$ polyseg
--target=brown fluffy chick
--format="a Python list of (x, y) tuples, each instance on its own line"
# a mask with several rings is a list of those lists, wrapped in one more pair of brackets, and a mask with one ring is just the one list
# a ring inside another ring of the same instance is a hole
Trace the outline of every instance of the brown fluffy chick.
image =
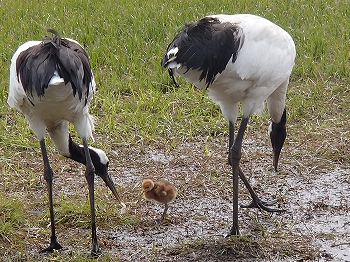
[(177, 194), (177, 190), (172, 184), (168, 182), (163, 180), (154, 182), (150, 179), (145, 179), (142, 184), (143, 191), (145, 199), (157, 201), (156, 202), (164, 204), (165, 206), (162, 216), (162, 220), (164, 220), (166, 213), (168, 209), (168, 204), (171, 202), (176, 198)]

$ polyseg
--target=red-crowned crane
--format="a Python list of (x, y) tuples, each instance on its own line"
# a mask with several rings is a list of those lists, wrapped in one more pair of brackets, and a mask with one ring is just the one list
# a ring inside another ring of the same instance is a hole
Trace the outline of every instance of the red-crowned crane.
[[(8, 104), (23, 113), (30, 127), (39, 140), (44, 164), (44, 178), (47, 184), (49, 202), (51, 229), (51, 240), (49, 246), (40, 252), (51, 251), (62, 248), (56, 237), (52, 189), (53, 171), (50, 165), (45, 144), (45, 134), (47, 130), (53, 142), (61, 155), (74, 160), (86, 166), (85, 176), (88, 183), (91, 216), (92, 238), (92, 255), (100, 254), (96, 232), (94, 194), (94, 173), (102, 178), (123, 207), (125, 207), (108, 173), (108, 167), (109, 161), (104, 151), (88, 146), (87, 138), (91, 137), (94, 126), (92, 117), (87, 110), (95, 90), (95, 83), (88, 56), (86, 52), (80, 44), (74, 40), (67, 38), (62, 38), (53, 28), (47, 31), (53, 33), (54, 37), (44, 37), (42, 41), (29, 41), (20, 46), (12, 57), (10, 69), (10, 83), (8, 99)], [(75, 143), (70, 136), (68, 126), (72, 123), (83, 142), (82, 146)]]
[[(208, 96), (219, 105), (224, 116), (229, 123), (229, 162), (232, 166), (233, 182), (233, 223), (229, 235), (239, 235), (238, 218), (238, 176), (242, 179), (252, 198), (252, 203), (243, 207), (255, 207), (271, 212), (280, 212), (284, 210), (269, 208), (277, 201), (265, 202), (259, 199), (244, 175), (239, 165), (241, 157), (242, 140), (247, 126), (248, 120), (253, 113), (261, 111), (264, 107), (265, 99), (271, 118), (269, 133), (273, 150), (273, 166), (276, 171), (279, 157), (286, 135), (286, 111), (285, 107), (286, 93), (296, 54), (295, 46), (292, 37), (279, 26), (261, 17), (248, 14), (225, 15), (221, 14), (204, 17), (198, 21), (187, 24), (182, 31), (175, 36), (174, 40), (170, 43), (162, 60), (162, 67), (167, 68), (176, 86), (178, 86), (175, 76), (180, 75), (199, 88), (206, 88)], [(239, 101), (242, 103), (242, 120), (235, 139), (234, 138), (234, 124), (237, 119)]]

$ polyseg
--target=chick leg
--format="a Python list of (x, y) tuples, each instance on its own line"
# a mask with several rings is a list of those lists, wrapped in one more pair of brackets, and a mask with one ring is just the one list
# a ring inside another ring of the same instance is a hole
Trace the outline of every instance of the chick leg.
[(166, 202), (165, 206), (161, 219), (162, 220), (164, 220), (169, 206), (168, 205)]

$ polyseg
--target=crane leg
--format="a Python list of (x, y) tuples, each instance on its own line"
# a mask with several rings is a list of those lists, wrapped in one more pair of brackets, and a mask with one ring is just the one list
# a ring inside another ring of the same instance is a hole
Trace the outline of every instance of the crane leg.
[(86, 171), (85, 176), (87, 180), (89, 191), (90, 211), (91, 215), (91, 219), (92, 241), (92, 251), (91, 253), (93, 257), (100, 255), (100, 250), (98, 245), (96, 229), (95, 209), (94, 192), (94, 179), (95, 169), (92, 162), (88, 147), (88, 144), (86, 138), (83, 138), (84, 154), (85, 152), (86, 162)]
[(234, 140), (234, 125), (230, 120), (229, 123), (229, 136), (228, 153), (228, 163), (232, 166), (231, 152), (231, 148), (233, 144)]
[(229, 145), (230, 147), (229, 155), (232, 168), (233, 184), (233, 224), (231, 229), (229, 235), (239, 235), (238, 216), (238, 177), (240, 173), (240, 169), (239, 164), (241, 157), (241, 149), (244, 133), (246, 129), (249, 117), (242, 119), (240, 127), (237, 133), (237, 136), (235, 140), (233, 138), (234, 131), (234, 127), (233, 123), (229, 123), (229, 143), (232, 143), (232, 145)]
[(271, 207), (268, 207), (276, 203), (277, 201), (278, 200), (273, 200), (268, 202), (264, 201), (261, 200), (257, 195), (251, 186), (240, 168), (239, 169), (239, 175), (249, 192), (252, 198), (252, 202), (250, 204), (246, 205), (241, 205), (242, 208), (258, 208), (264, 210), (268, 212), (282, 212), (286, 211), (282, 209), (269, 208)]
[(268, 212), (282, 212), (285, 210), (279, 209), (269, 208), (268, 206), (275, 204), (278, 201), (276, 200), (269, 202), (262, 201), (257, 195), (249, 183), (241, 169), (239, 164), (241, 157), (241, 150), (243, 138), (247, 125), (249, 117), (247, 117), (242, 119), (239, 130), (238, 130), (236, 139), (234, 139), (234, 127), (233, 123), (229, 123), (229, 162), (232, 166), (233, 184), (233, 224), (231, 229), (229, 235), (239, 235), (238, 216), (238, 177), (240, 177), (243, 182), (248, 190), (252, 198), (252, 202), (248, 205), (241, 205), (242, 208), (257, 208), (262, 209)]
[[(271, 127), (270, 137), (273, 149), (274, 156), (273, 161), (273, 165), (275, 170), (277, 170), (277, 166), (280, 153), (284, 142), (286, 137), (286, 110), (285, 108), (282, 115), (281, 120), (278, 124), (272, 122)], [(247, 205), (241, 205), (242, 208), (258, 208), (264, 210), (268, 212), (283, 212), (286, 210), (281, 209), (271, 208), (269, 207), (277, 202), (277, 200), (273, 200), (269, 202), (267, 202), (260, 200), (255, 192), (244, 175), (241, 169), (239, 171), (239, 175), (249, 192), (252, 198), (252, 202)]]
[(53, 172), (48, 159), (46, 147), (44, 138), (40, 142), (41, 150), (44, 163), (44, 178), (46, 182), (47, 186), (49, 202), (50, 217), (51, 227), (51, 238), (49, 247), (46, 248), (40, 251), (40, 253), (45, 252), (51, 252), (55, 249), (60, 249), (63, 247), (58, 243), (55, 231), (55, 222), (53, 204), (52, 184), (53, 176)]

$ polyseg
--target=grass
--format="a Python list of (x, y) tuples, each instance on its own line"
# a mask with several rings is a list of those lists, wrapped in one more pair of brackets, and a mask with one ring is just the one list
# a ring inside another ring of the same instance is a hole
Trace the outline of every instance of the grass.
[[(160, 62), (166, 46), (185, 23), (213, 13), (251, 13), (263, 16), (282, 26), (292, 35), (296, 44), (297, 52), (296, 64), (292, 74), (287, 103), (288, 108), (289, 134), (286, 146), (290, 161), (303, 157), (305, 163), (325, 170), (335, 165), (349, 167), (350, 156), (348, 123), (350, 94), (350, 25), (347, 20), (350, 15), (349, 1), (294, 0), (272, 1), (263, 0), (255, 3), (251, 1), (198, 1), (120, 1), (114, 2), (102, 0), (42, 1), (0, 1), (0, 34), (1, 38), (0, 45), (0, 189), (2, 202), (0, 206), (0, 258), (10, 253), (13, 259), (32, 261), (27, 242), (39, 250), (38, 242), (44, 243), (50, 233), (45, 229), (48, 219), (45, 185), (41, 176), (41, 158), (38, 143), (29, 129), (22, 115), (9, 108), (6, 103), (8, 82), (8, 70), (12, 54), (20, 44), (28, 40), (41, 39), (49, 27), (54, 28), (63, 36), (75, 39), (85, 46), (90, 56), (98, 88), (90, 110), (96, 118), (95, 146), (105, 150), (111, 158), (111, 165), (118, 165), (120, 158), (130, 157), (129, 165), (134, 166), (132, 154), (114, 156), (111, 152), (127, 146), (134, 147), (141, 151), (148, 146), (171, 151), (188, 142), (196, 142), (200, 137), (209, 140), (227, 136), (227, 125), (218, 108), (202, 92), (180, 79), (181, 88), (175, 90), (166, 72), (161, 71)], [(89, 228), (89, 210), (85, 182), (83, 178), (75, 189), (79, 192), (68, 198), (69, 189), (64, 188), (56, 200), (59, 226), (76, 230)], [(105, 188), (97, 190), (98, 218), (101, 227), (108, 227), (111, 223), (117, 225), (137, 225), (139, 218), (134, 213), (122, 218), (117, 214), (114, 218), (108, 203), (104, 203)], [(252, 118), (250, 133), (265, 134), (269, 115), (265, 112)], [(86, 261), (86, 256), (75, 248), (70, 254), (65, 253), (53, 254), (48, 260)], [(61, 170), (63, 161), (49, 142), (51, 160), (55, 170)], [(88, 247), (89, 241), (75, 238), (73, 233), (71, 242)], [(71, 163), (67, 168), (70, 175), (81, 168)], [(272, 243), (260, 242), (264, 250)], [(21, 256), (7, 250), (22, 250)], [(102, 259), (106, 261), (113, 260), (107, 253)], [(177, 252), (186, 252), (181, 245)], [(122, 192), (128, 198), (133, 199), (127, 192)], [(232, 246), (222, 252), (231, 252)], [(195, 247), (191, 245), (185, 247), (191, 250)], [(208, 154), (208, 147), (202, 150)], [(201, 246), (205, 243), (194, 243)]]
[(2, 193), (1, 195), (0, 195), (3, 200), (1, 204), (0, 205), (0, 210), (2, 215), (0, 219), (0, 238), (10, 243), (13, 242), (8, 238), (13, 235), (15, 230), (19, 228), (24, 219), (23, 206), (23, 204), (17, 197), (13, 196), (7, 196)]

